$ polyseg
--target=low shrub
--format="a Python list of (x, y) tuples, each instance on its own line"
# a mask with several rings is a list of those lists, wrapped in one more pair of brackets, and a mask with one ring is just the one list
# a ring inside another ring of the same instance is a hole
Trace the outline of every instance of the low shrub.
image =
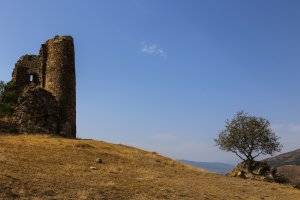
[(0, 117), (11, 116), (13, 113), (18, 100), (18, 98), (22, 90), (16, 85), (11, 81), (7, 83), (5, 83), (2, 81), (0, 81)]

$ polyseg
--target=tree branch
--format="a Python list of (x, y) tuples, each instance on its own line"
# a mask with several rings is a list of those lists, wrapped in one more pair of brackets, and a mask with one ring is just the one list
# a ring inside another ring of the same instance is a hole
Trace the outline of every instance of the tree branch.
[(236, 151), (231, 151), (234, 153), (242, 160), (245, 161), (245, 159), (239, 155)]
[(257, 154), (257, 155), (253, 157), (253, 159), (257, 157), (263, 153), (262, 150), (261, 152)]

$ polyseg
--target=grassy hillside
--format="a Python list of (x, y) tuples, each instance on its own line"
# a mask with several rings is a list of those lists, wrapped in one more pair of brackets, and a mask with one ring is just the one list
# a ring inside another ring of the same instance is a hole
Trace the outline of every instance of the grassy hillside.
[[(153, 153), (122, 145), (115, 145), (99, 141), (67, 139), (44, 136), (19, 135), (21, 136), (0, 136), (0, 199), (90, 199), (121, 200), (145, 200), (168, 199), (172, 200), (224, 199), (300, 199), (300, 190), (284, 185), (232, 178), (214, 174), (207, 173)], [(103, 163), (94, 162), (97, 158), (101, 158)]]
[(300, 182), (300, 165), (283, 165), (285, 166), (281, 166), (277, 168), (277, 171), (282, 174), (283, 174), (294, 184), (299, 184)]
[(266, 159), (265, 161), (269, 162), (272, 166), (277, 167), (287, 165), (300, 165), (300, 149), (297, 150), (282, 154)]
[(293, 151), (275, 156), (267, 159), (265, 161), (269, 162), (271, 166), (277, 167), (279, 173), (283, 174), (284, 175), (294, 184), (300, 184), (300, 149)]

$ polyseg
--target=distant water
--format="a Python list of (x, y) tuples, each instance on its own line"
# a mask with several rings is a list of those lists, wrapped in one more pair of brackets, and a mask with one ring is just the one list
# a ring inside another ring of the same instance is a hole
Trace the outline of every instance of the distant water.
[(200, 168), (205, 169), (210, 172), (213, 173), (222, 174), (224, 175), (230, 172), (235, 166), (230, 164), (215, 162), (201, 162), (185, 160), (179, 160), (180, 162), (196, 167)]

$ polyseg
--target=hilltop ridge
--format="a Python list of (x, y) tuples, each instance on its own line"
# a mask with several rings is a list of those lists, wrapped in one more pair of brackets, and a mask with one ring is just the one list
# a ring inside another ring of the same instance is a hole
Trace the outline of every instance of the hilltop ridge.
[(266, 161), (271, 165), (275, 167), (276, 167), (278, 172), (284, 175), (294, 184), (300, 184), (300, 149), (298, 149), (293, 151), (281, 154), (278, 155), (264, 160), (265, 161)]
[(286, 165), (300, 165), (300, 149), (296, 149), (298, 150), (291, 151), (286, 153), (280, 154), (276, 156), (269, 158), (268, 158), (263, 161), (266, 161), (271, 165), (275, 167), (278, 167)]
[(179, 200), (186, 199), (190, 200), (213, 199), (295, 199), (300, 199), (300, 190), (284, 185), (226, 177), (221, 175), (211, 174), (159, 155), (154, 152), (149, 152), (119, 144), (112, 144), (100, 141), (75, 139), (69, 139), (58, 137), (35, 135), (19, 135), (15, 136), (5, 135), (0, 135), (0, 199), (75, 199), (138, 200), (151, 200), (162, 199)]

